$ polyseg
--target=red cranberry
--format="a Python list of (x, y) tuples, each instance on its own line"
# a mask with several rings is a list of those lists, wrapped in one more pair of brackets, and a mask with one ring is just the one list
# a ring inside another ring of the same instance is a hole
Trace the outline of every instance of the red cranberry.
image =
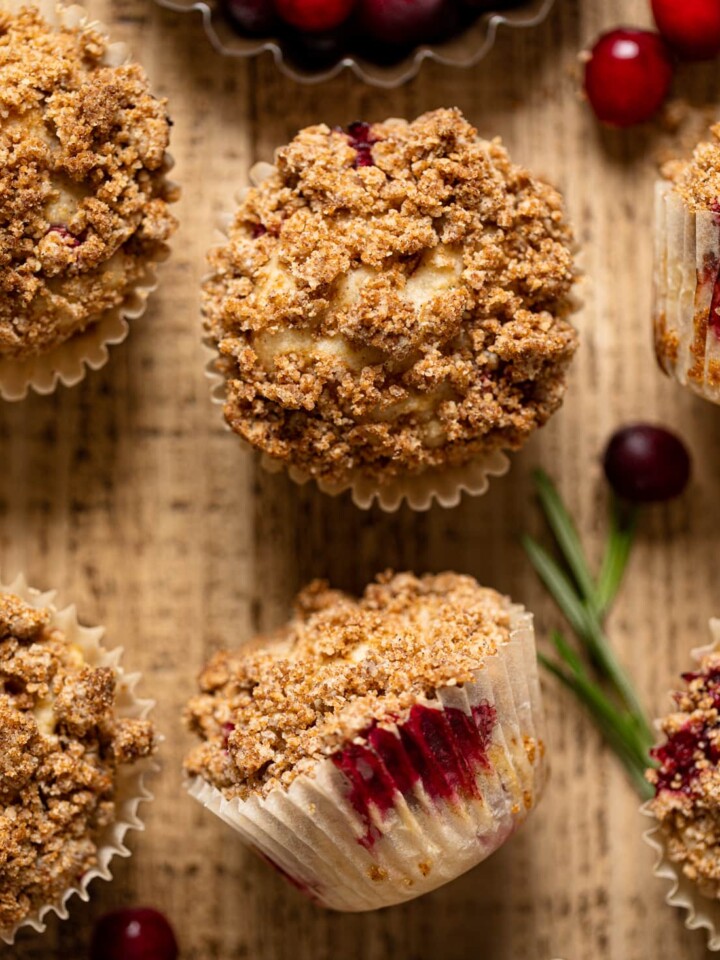
[(355, 167), (374, 166), (374, 161), (372, 153), (372, 147), (377, 141), (373, 135), (371, 125), (365, 122), (358, 121), (351, 124), (348, 128), (347, 133), (350, 146), (356, 150)]
[(355, 0), (276, 0), (277, 11), (285, 22), (304, 32), (316, 32), (331, 31), (348, 19), (355, 5)]
[(613, 126), (624, 127), (648, 120), (659, 110), (669, 91), (673, 74), (672, 60), (666, 44), (658, 34), (649, 31), (621, 28), (602, 35), (591, 51), (585, 67), (585, 92), (594, 111), (600, 121)]
[(149, 908), (128, 908), (114, 911), (104, 915), (97, 921), (92, 938), (90, 952), (90, 960), (177, 960), (179, 951), (176, 939), (172, 929), (165, 917), (159, 911)]
[(275, 0), (221, 0), (222, 9), (231, 24), (243, 32), (251, 34), (269, 34), (276, 25)]
[(604, 454), (604, 468), (609, 483), (620, 498), (633, 502), (658, 502), (676, 497), (683, 492), (689, 481), (691, 469), (690, 456), (682, 440), (664, 428), (645, 424), (638, 424), (619, 429), (611, 438)]
[(720, 2), (716, 0), (652, 0), (652, 9), (658, 28), (666, 40), (681, 57), (690, 60), (706, 60), (715, 58), (720, 52)]
[(430, 42), (448, 33), (449, 21), (453, 19), (455, 8), (450, 6), (447, 0), (359, 0), (358, 8), (360, 22), (365, 32), (372, 41), (393, 45), (411, 45), (423, 42)]

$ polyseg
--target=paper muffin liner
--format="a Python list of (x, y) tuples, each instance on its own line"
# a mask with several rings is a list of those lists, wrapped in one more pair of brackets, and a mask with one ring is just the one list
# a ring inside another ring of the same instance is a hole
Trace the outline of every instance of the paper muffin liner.
[(656, 354), (663, 370), (681, 384), (711, 402), (720, 403), (720, 327), (710, 322), (713, 309), (720, 306), (720, 212), (709, 210), (693, 211), (668, 181), (658, 181), (655, 190), (655, 235), (654, 330)]
[[(720, 951), (720, 900), (714, 900), (703, 895), (695, 884), (682, 872), (682, 865), (670, 860), (660, 827), (657, 825), (643, 833), (644, 839), (657, 855), (653, 873), (660, 879), (670, 881), (670, 885), (665, 898), (666, 903), (686, 912), (685, 925), (688, 930), (706, 929), (708, 938), (708, 950), (713, 951)], [(710, 644), (692, 651), (693, 659), (699, 664), (705, 656), (720, 650), (720, 618), (709, 621), (713, 640)], [(640, 808), (643, 815), (655, 821), (649, 801)]]
[[(122, 343), (129, 333), (129, 321), (137, 320), (144, 314), (150, 294), (157, 289), (156, 266), (168, 256), (148, 262), (143, 275), (126, 294), (124, 300), (117, 306), (107, 311), (81, 331), (73, 334), (65, 341), (40, 354), (28, 358), (0, 356), (0, 397), (8, 402), (24, 400), (30, 390), (42, 395), (52, 394), (59, 384), (67, 387), (75, 386), (84, 379), (88, 369), (96, 371), (103, 367), (109, 359), (109, 347)], [(86, 10), (76, 5), (65, 6), (53, 0), (0, 0), (0, 9), (15, 12), (29, 5), (36, 7), (52, 27), (72, 29), (86, 24), (106, 35), (110, 32), (101, 24), (88, 19)], [(132, 59), (127, 45), (121, 42), (112, 42), (108, 47), (103, 62), (109, 66), (119, 66)], [(174, 163), (169, 153), (166, 158), (165, 173), (172, 169)]]
[[(159, 770), (159, 765), (152, 757), (143, 758), (131, 765), (121, 765), (118, 770), (115, 795), (116, 819), (100, 833), (97, 845), (97, 865), (86, 872), (79, 883), (66, 891), (59, 902), (45, 905), (11, 929), (0, 930), (0, 941), (11, 945), (18, 931), (26, 926), (40, 933), (46, 928), (48, 915), (55, 913), (60, 919), (67, 919), (69, 912), (69, 901), (76, 895), (83, 901), (90, 900), (89, 885), (96, 878), (112, 880), (110, 865), (114, 857), (129, 857), (131, 852), (125, 844), (126, 833), (131, 830), (143, 831), (144, 825), (138, 815), (140, 803), (154, 799), (146, 784), (147, 778)], [(122, 647), (107, 651), (100, 643), (105, 631), (103, 627), (87, 628), (78, 623), (76, 608), (73, 604), (58, 611), (54, 605), (55, 591), (42, 592), (29, 587), (24, 576), (20, 575), (7, 585), (0, 583), (0, 595), (13, 593), (35, 608), (46, 608), (52, 611), (51, 625), (62, 630), (69, 640), (80, 648), (87, 663), (94, 667), (110, 667), (116, 673), (117, 683), (115, 710), (119, 716), (145, 719), (156, 703), (152, 700), (139, 698), (135, 691), (141, 677), (140, 673), (125, 673), (120, 663), (123, 652)]]
[[(359, 473), (343, 483), (332, 483), (316, 477), (295, 466), (290, 466), (261, 453), (260, 464), (270, 473), (286, 472), (293, 481), (302, 485), (313, 479), (323, 493), (334, 496), (350, 491), (354, 504), (362, 509), (369, 509), (375, 501), (385, 512), (395, 512), (405, 501), (413, 510), (426, 511), (436, 502), (446, 508), (457, 506), (464, 492), (475, 496), (484, 494), (488, 489), (491, 477), (502, 476), (508, 472), (511, 462), (502, 450), (495, 450), (489, 453), (477, 455), (461, 465), (425, 469), (422, 473), (393, 477), (381, 485)], [(211, 396), (214, 404), (225, 405), (225, 378), (216, 368), (217, 350), (210, 338), (203, 341), (210, 352), (206, 367), (206, 375), (211, 382)], [(259, 162), (252, 167), (249, 174), (250, 181), (256, 187), (275, 172), (275, 166), (267, 162)], [(218, 228), (226, 239), (235, 214), (223, 213), (218, 221)], [(247, 188), (238, 194), (238, 203), (243, 201)], [(248, 449), (256, 449), (246, 442)]]
[(315, 902), (334, 910), (358, 912), (376, 909), (407, 901), (441, 886), (481, 862), (503, 844), (524, 821), (539, 799), (544, 779), (543, 717), (537, 668), (532, 616), (519, 606), (512, 606), (510, 639), (475, 672), (471, 683), (438, 689), (435, 698), (417, 701), (405, 719), (375, 725), (327, 759), (317, 761), (310, 773), (300, 774), (287, 789), (277, 787), (263, 797), (226, 799), (220, 790), (199, 777), (188, 783), (189, 793), (234, 829), (244, 841)]

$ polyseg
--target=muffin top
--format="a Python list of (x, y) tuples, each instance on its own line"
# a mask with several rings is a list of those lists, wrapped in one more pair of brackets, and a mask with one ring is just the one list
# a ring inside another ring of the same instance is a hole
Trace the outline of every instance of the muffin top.
[(508, 599), (492, 590), (480, 587), (472, 577), (450, 573), (422, 576), (385, 573), (357, 599), (315, 581), (298, 595), (294, 619), (274, 635), (259, 639), (244, 651), (216, 653), (199, 676), (201, 693), (190, 701), (186, 710), (187, 725), (203, 740), (186, 759), (186, 771), (213, 784), (229, 797), (246, 797), (254, 792), (265, 794), (278, 785), (286, 787), (300, 774), (311, 770), (316, 761), (332, 755), (347, 741), (367, 732), (373, 723), (401, 721), (419, 700), (434, 698), (437, 688), (469, 682), (482, 662), (510, 639), (510, 607)]
[(691, 160), (669, 163), (664, 171), (675, 183), (675, 188), (692, 208), (696, 210), (710, 209), (717, 213), (720, 194), (720, 122), (710, 128), (711, 140), (702, 142), (696, 147)]
[(67, 889), (76, 888), (83, 874), (97, 864), (98, 842), (102, 830), (115, 820), (115, 783), (118, 767), (149, 755), (154, 749), (153, 729), (149, 721), (114, 717), (116, 677), (112, 668), (95, 669), (84, 662), (82, 651), (53, 626), (51, 610), (33, 608), (15, 595), (0, 595), (0, 930), (9, 930), (45, 905), (58, 903)]
[(241, 203), (225, 245), (210, 253), (212, 274), (204, 290), (206, 330), (219, 349), (218, 369), (227, 379), (225, 417), (238, 434), (271, 457), (331, 483), (344, 483), (359, 473), (380, 483), (395, 476), (465, 462), (477, 454), (516, 447), (560, 405), (565, 386), (565, 371), (576, 347), (576, 335), (568, 320), (573, 273), (570, 232), (558, 192), (511, 163), (500, 141), (483, 142), (458, 110), (441, 109), (414, 120), (353, 125), (345, 131), (321, 125), (307, 128), (277, 153), (275, 169)]
[(124, 301), (129, 291), (146, 277), (149, 262), (160, 258), (175, 224), (167, 209), (174, 195), (165, 178), (169, 125), (166, 103), (151, 96), (144, 72), (136, 65), (111, 66), (108, 62), (108, 40), (91, 27), (53, 28), (30, 5), (16, 14), (0, 10), (0, 263), (0, 355), (27, 357), (54, 347)]
[(683, 873), (697, 884), (701, 892), (712, 899), (720, 897), (720, 691), (720, 653), (714, 652), (703, 658), (697, 672), (682, 674), (687, 688), (672, 695), (677, 709), (662, 721), (661, 727), (666, 741), (652, 752), (659, 767), (648, 772), (648, 780), (655, 786), (656, 795), (649, 806), (659, 823), (670, 859), (681, 864)]

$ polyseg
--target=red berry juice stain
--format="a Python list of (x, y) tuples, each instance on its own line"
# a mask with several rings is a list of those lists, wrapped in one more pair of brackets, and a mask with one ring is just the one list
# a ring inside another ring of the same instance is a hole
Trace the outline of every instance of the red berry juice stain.
[(350, 145), (356, 152), (356, 156), (354, 164), (356, 168), (360, 167), (375, 166), (372, 154), (372, 146), (379, 141), (372, 135), (372, 126), (368, 123), (359, 121), (350, 124), (347, 130), (347, 134)]
[[(652, 750), (650, 755), (658, 761), (660, 768), (657, 773), (656, 791), (659, 792), (664, 789), (689, 793), (692, 782), (699, 774), (695, 756), (703, 739), (704, 726), (688, 724), (669, 737), (666, 743)], [(709, 746), (705, 740), (704, 751), (709, 758)]]
[(366, 832), (357, 842), (369, 850), (381, 835), (372, 818), (373, 808), (382, 815), (393, 808), (399, 794), (411, 799), (412, 790), (419, 781), (428, 795), (433, 801), (450, 800), (478, 796), (476, 773), (479, 768), (488, 766), (487, 752), (497, 718), (495, 708), (485, 702), (473, 708), (471, 716), (456, 708), (434, 709), (418, 705), (413, 707), (407, 720), (398, 727), (399, 735), (374, 725), (363, 734), (366, 743), (349, 745), (332, 757), (333, 764), (344, 774), (349, 786), (348, 799), (365, 824)]
[(57, 234), (72, 247), (76, 247), (81, 244), (81, 240), (76, 237), (62, 224), (52, 224), (47, 232)]

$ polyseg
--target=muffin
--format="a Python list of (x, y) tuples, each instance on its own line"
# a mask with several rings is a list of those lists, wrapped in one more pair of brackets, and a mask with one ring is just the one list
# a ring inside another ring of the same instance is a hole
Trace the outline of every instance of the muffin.
[(236, 652), (216, 652), (199, 677), (200, 693), (186, 706), (186, 724), (201, 741), (185, 759), (191, 794), (238, 831), (243, 840), (318, 904), (341, 911), (366, 911), (409, 900), (448, 882), (491, 855), (525, 820), (540, 798), (544, 768), (542, 718), (531, 615), (496, 592), (479, 586), (473, 578), (452, 573), (422, 576), (387, 573), (368, 586), (360, 600), (315, 581), (297, 597), (295, 615), (283, 629)]
[(149, 797), (141, 780), (154, 766), (155, 737), (152, 724), (145, 718), (151, 703), (136, 700), (132, 692), (138, 677), (126, 677), (118, 665), (119, 653), (109, 654), (97, 645), (103, 630), (79, 628), (73, 607), (59, 612), (52, 606), (52, 595), (30, 591), (21, 578), (9, 587), (0, 587), (0, 939), (11, 944), (18, 929), (27, 925), (42, 931), (49, 911), (67, 917), (67, 902), (75, 892), (87, 901), (89, 882), (96, 877), (110, 878), (109, 863), (115, 854), (129, 855), (122, 841), (128, 829), (142, 827), (137, 815), (138, 802)]
[(696, 652), (697, 668), (682, 675), (684, 688), (673, 694), (675, 710), (658, 723), (664, 739), (652, 752), (656, 765), (646, 776), (655, 789), (655, 797), (643, 808), (656, 822), (656, 826), (645, 836), (659, 854), (655, 875), (672, 880), (668, 903), (688, 910), (688, 928), (705, 927), (710, 931), (710, 948), (720, 950), (720, 750), (720, 619), (710, 622), (715, 643)]
[(319, 125), (302, 130), (290, 144), (277, 152), (275, 167), (261, 164), (228, 230), (227, 242), (210, 253), (211, 274), (204, 285), (205, 326), (229, 426), (272, 464), (300, 482), (311, 477), (328, 493), (352, 489), (357, 503), (366, 507), (375, 497), (391, 510), (405, 498), (416, 508), (426, 508), (434, 495), (445, 504), (457, 503), (461, 488), (481, 493), (489, 475), (508, 468), (502, 451), (517, 449), (562, 404), (566, 371), (578, 341), (569, 320), (573, 282), (572, 237), (558, 192), (513, 163), (499, 141), (483, 141), (458, 110), (442, 108), (410, 122), (354, 123), (346, 130)]
[(684, 386), (708, 400), (720, 404), (720, 285), (718, 281), (720, 267), (720, 123), (711, 129), (712, 140), (699, 145), (689, 161), (669, 164), (663, 169), (667, 177), (656, 185), (656, 249), (654, 325), (656, 353), (662, 369)]
[(166, 101), (154, 98), (142, 68), (127, 61), (125, 47), (110, 43), (96, 25), (87, 24), (79, 7), (66, 8), (47, 2), (40, 7), (0, 0), (0, 254), (4, 266), (0, 278), (0, 390), (7, 399), (19, 399), (31, 387), (49, 393), (59, 379), (70, 385), (82, 377), (86, 364), (96, 369), (107, 357), (106, 343), (119, 342), (127, 332), (126, 318), (138, 316), (154, 283), (154, 266), (167, 255), (167, 243), (176, 225), (168, 209), (177, 192), (167, 179), (170, 123)]

